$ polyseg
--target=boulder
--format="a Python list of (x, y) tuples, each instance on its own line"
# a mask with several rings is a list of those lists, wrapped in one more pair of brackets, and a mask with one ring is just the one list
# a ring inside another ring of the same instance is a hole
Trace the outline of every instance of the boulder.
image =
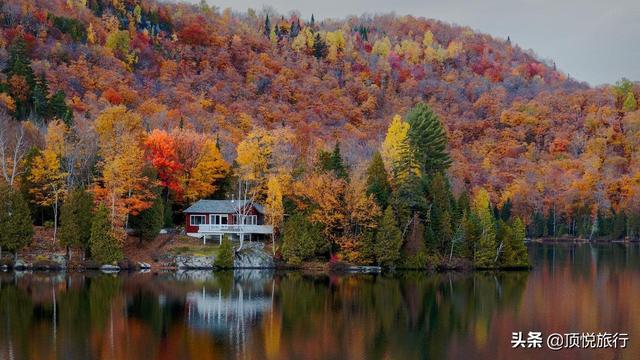
[(215, 256), (205, 256), (183, 255), (179, 255), (174, 258), (174, 261), (177, 268), (185, 270), (190, 269), (213, 269), (213, 265)]
[(45, 260), (40, 260), (33, 262), (32, 267), (33, 270), (50, 271), (57, 271), (62, 270), (64, 269), (62, 265), (57, 262), (47, 259)]
[(26, 270), (29, 266), (29, 264), (24, 261), (20, 259), (18, 259), (18, 260), (14, 262), (13, 267), (14, 270)]
[(234, 268), (274, 268), (275, 264), (273, 256), (264, 249), (264, 244), (256, 242), (252, 243), (245, 243), (242, 249), (236, 253), (234, 260)]
[(116, 265), (112, 265), (107, 264), (100, 266), (100, 270), (104, 273), (116, 273), (120, 271), (120, 267)]
[(67, 258), (65, 255), (61, 254), (54, 254), (49, 257), (50, 261), (56, 264), (57, 268), (62, 269), (66, 269), (68, 265)]

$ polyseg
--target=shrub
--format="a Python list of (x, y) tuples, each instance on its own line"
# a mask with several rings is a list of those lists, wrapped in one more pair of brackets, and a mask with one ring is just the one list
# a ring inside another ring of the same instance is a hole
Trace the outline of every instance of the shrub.
[(227, 235), (225, 235), (219, 249), (214, 261), (214, 267), (221, 269), (228, 269), (233, 268), (234, 264), (234, 250), (231, 242)]

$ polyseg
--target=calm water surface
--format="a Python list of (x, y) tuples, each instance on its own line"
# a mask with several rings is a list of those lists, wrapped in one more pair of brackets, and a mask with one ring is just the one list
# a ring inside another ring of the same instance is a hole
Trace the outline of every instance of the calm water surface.
[[(296, 272), (240, 271), (233, 273), (190, 272), (159, 274), (135, 274), (115, 276), (99, 274), (0, 273), (0, 359), (411, 359), (541, 359), (640, 359), (640, 245), (530, 245), (530, 256), (536, 267), (532, 272), (515, 272), (429, 275), (416, 272), (385, 275), (318, 276)], [(512, 331), (540, 331), (544, 334), (575, 332), (627, 332), (631, 338), (625, 350), (581, 350), (511, 349)]]

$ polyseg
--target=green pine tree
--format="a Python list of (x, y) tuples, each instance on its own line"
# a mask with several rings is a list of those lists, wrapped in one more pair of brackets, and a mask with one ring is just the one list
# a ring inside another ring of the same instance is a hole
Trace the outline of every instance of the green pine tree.
[[(16, 106), (13, 116), (19, 120), (23, 120), (27, 118), (31, 107), (30, 103), (32, 96), (32, 90), (35, 85), (35, 79), (33, 71), (31, 67), (31, 61), (26, 47), (26, 43), (22, 36), (17, 36), (9, 47), (9, 59), (5, 71), (8, 80), (15, 76), (21, 77), (25, 79), (28, 86), (27, 94), (18, 93), (18, 89), (11, 89), (11, 94), (16, 102)], [(24, 91), (20, 88), (20, 92)]]
[(450, 246), (450, 242), (453, 234), (451, 201), (453, 197), (450, 190), (448, 181), (442, 172), (437, 172), (431, 180), (428, 193), (431, 200), (430, 213), (430, 225), (435, 238), (433, 242), (436, 246), (436, 251), (441, 255), (446, 254)]
[(72, 126), (72, 112), (70, 108), (66, 103), (66, 98), (65, 94), (62, 90), (58, 90), (51, 98), (49, 102), (48, 108), (49, 118), (56, 118), (61, 120), (68, 126)]
[(507, 222), (510, 220), (511, 216), (512, 203), (510, 199), (507, 199), (500, 209), (500, 217), (503, 221)]
[(10, 188), (5, 185), (0, 184), (0, 258), (3, 249), (14, 253), (14, 257), (17, 261), (17, 252), (31, 242), (33, 234), (33, 226), (28, 205), (23, 198), (21, 193)]
[(511, 227), (511, 242), (510, 247), (513, 254), (511, 262), (508, 264), (511, 266), (529, 266), (528, 252), (524, 242), (525, 240), (525, 226), (522, 220), (518, 217), (516, 217)]
[(264, 27), (264, 32), (263, 32), (266, 37), (269, 38), (271, 31), (271, 26), (269, 16), (267, 13), (265, 20)]
[(343, 159), (342, 158), (340, 147), (340, 143), (336, 141), (336, 143), (330, 157), (328, 166), (328, 170), (333, 171), (336, 177), (347, 180), (349, 175), (348, 174), (348, 168)]
[(140, 243), (154, 240), (162, 228), (164, 223), (164, 202), (161, 196), (157, 196), (150, 207), (142, 211), (132, 219), (132, 225), (138, 229), (140, 233)]
[(408, 134), (408, 139), (423, 174), (428, 175), (445, 171), (451, 164), (451, 160), (447, 150), (447, 138), (445, 130), (438, 117), (429, 106), (423, 103), (419, 103), (413, 107), (411, 111), (407, 114), (406, 119), (410, 126)]
[(69, 255), (69, 247), (74, 246), (79, 246), (83, 249), (85, 254), (88, 247), (91, 236), (91, 231), (93, 203), (93, 197), (90, 193), (83, 189), (73, 189), (67, 196), (65, 201), (61, 207), (60, 243), (67, 248), (67, 255)]
[(47, 80), (43, 74), (38, 80), (35, 85), (33, 89), (32, 96), (33, 110), (36, 115), (41, 119), (47, 117), (48, 111), (48, 98), (47, 100), (49, 90)]
[(92, 258), (99, 263), (104, 264), (109, 264), (114, 263), (122, 259), (122, 251), (115, 238), (112, 232), (109, 214), (109, 210), (102, 204), (100, 204), (95, 212), (93, 216), (91, 228), (91, 234), (89, 244)]
[(234, 255), (235, 257), (233, 246), (230, 239), (229, 239), (228, 235), (225, 235), (219, 248), (214, 261), (214, 266), (219, 269), (230, 269), (234, 267)]
[(296, 212), (286, 221), (283, 227), (283, 237), (282, 254), (285, 261), (289, 264), (294, 265), (298, 265), (315, 255), (320, 236), (315, 227), (305, 218), (303, 214)]
[(474, 261), (478, 242), (480, 238), (481, 232), (480, 224), (478, 218), (474, 212), (470, 211), (464, 213), (462, 220), (463, 239), (462, 254), (466, 258)]
[(508, 266), (515, 261), (515, 256), (514, 251), (512, 247), (513, 239), (512, 240), (513, 235), (512, 228), (505, 222), (499, 219), (496, 226), (497, 230), (496, 235), (496, 239), (498, 246), (498, 256), (497, 265), (500, 267)]
[(379, 152), (375, 152), (366, 173), (367, 177), (367, 193), (373, 196), (376, 202), (381, 209), (385, 209), (389, 203), (389, 198), (391, 194), (391, 188), (388, 179), (388, 175), (385, 168), (381, 154)]
[(322, 59), (326, 57), (328, 52), (328, 48), (324, 40), (321, 38), (319, 33), (316, 33), (316, 35), (314, 41), (314, 56), (318, 59)]
[(377, 233), (375, 251), (377, 263), (382, 266), (394, 266), (400, 258), (400, 251), (402, 244), (402, 234), (396, 223), (396, 220), (393, 211), (391, 207), (387, 207), (385, 211), (379, 228)]
[(489, 268), (495, 266), (496, 254), (496, 231), (494, 219), (491, 209), (488, 193), (483, 189), (481, 189), (474, 199), (473, 209), (478, 219), (480, 234), (475, 250), (474, 265), (481, 268)]

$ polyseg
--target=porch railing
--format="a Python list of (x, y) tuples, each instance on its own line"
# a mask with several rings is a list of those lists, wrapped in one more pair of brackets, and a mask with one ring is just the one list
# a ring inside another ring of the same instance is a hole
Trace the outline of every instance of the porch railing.
[(251, 234), (249, 233), (258, 234), (271, 234), (273, 231), (273, 227), (270, 225), (247, 225), (225, 224), (220, 224), (210, 225), (199, 225), (199, 233), (238, 233)]

